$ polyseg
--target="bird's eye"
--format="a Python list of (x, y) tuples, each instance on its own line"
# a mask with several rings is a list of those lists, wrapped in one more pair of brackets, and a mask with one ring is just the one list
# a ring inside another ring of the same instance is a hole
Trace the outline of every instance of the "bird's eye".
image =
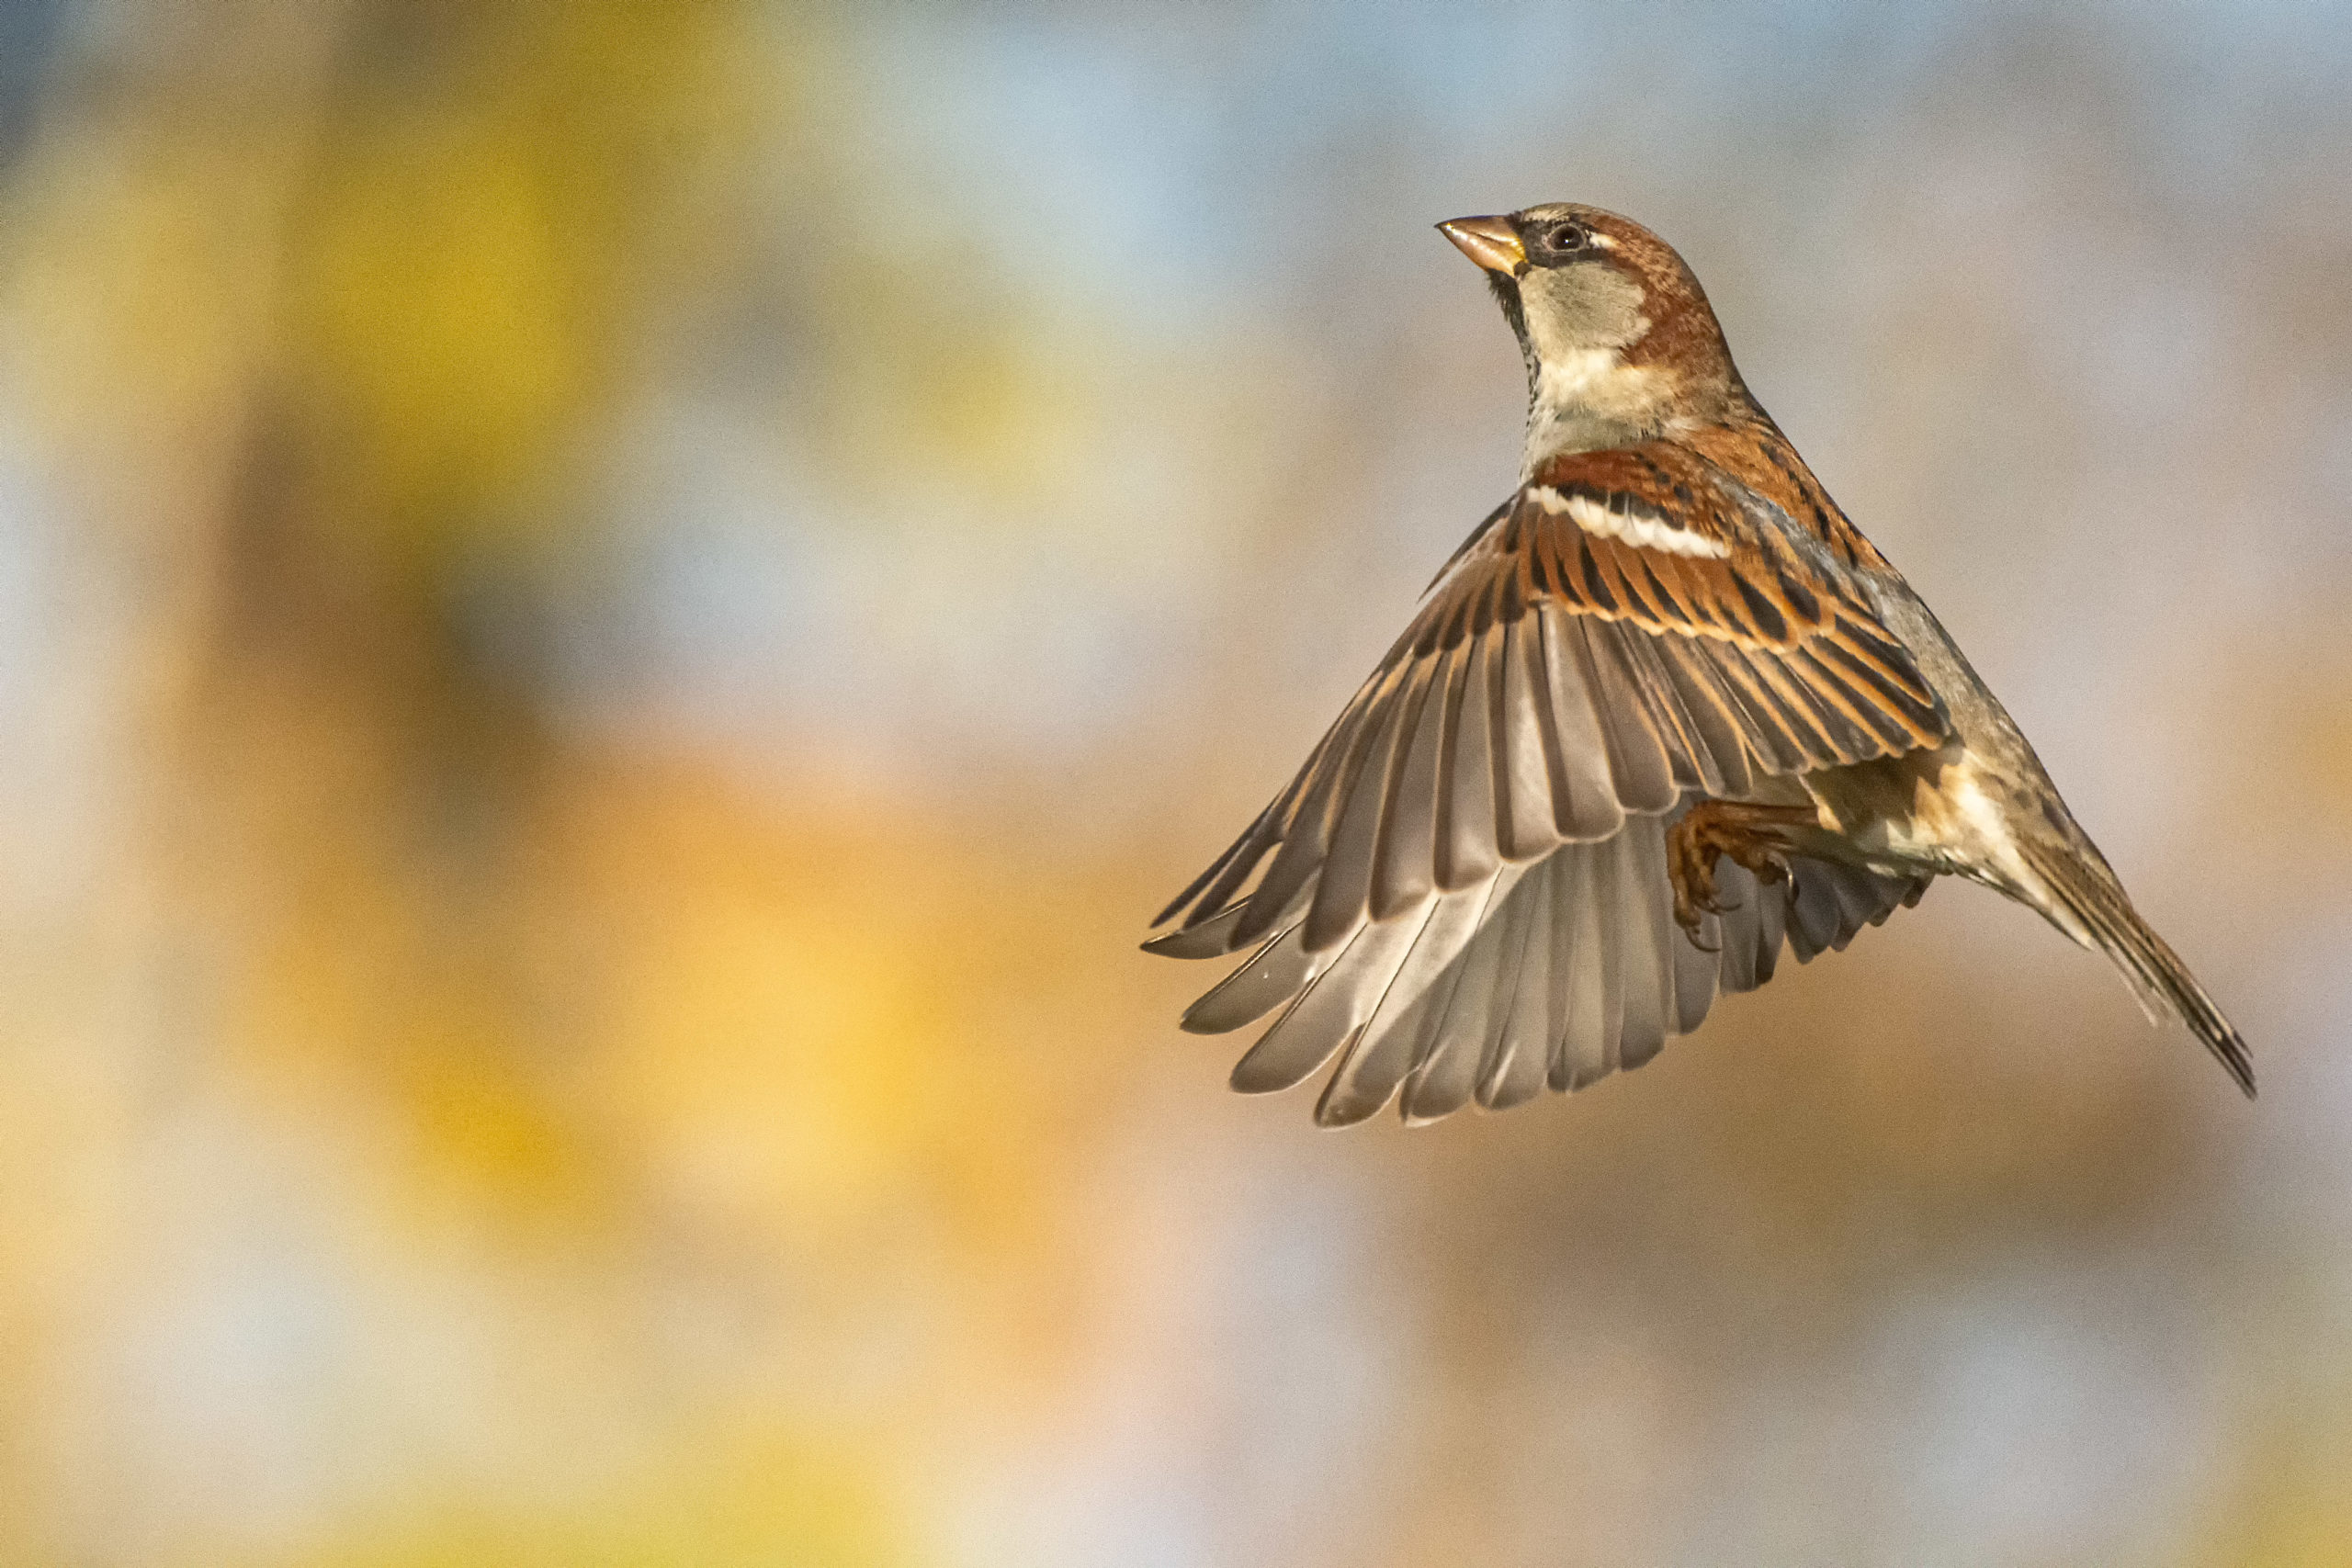
[(1544, 241), (1545, 248), (1557, 253), (1574, 253), (1585, 248), (1589, 242), (1590, 236), (1583, 227), (1574, 222), (1562, 222), (1553, 226), (1544, 232)]

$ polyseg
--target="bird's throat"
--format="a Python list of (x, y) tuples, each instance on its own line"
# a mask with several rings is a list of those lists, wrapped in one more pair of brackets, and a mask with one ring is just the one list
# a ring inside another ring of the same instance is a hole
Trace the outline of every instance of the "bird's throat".
[(1617, 348), (1595, 347), (1531, 358), (1531, 393), (1524, 468), (1529, 476), (1545, 460), (1562, 454), (1622, 446), (1654, 438), (1666, 430), (1678, 389), (1678, 378), (1664, 366), (1629, 364)]

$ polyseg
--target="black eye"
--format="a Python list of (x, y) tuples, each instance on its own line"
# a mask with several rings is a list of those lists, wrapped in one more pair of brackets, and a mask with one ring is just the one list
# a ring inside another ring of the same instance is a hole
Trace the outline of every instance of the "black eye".
[(1590, 234), (1581, 226), (1573, 222), (1561, 222), (1552, 226), (1544, 233), (1543, 243), (1547, 250), (1557, 253), (1571, 254), (1584, 249), (1590, 243)]

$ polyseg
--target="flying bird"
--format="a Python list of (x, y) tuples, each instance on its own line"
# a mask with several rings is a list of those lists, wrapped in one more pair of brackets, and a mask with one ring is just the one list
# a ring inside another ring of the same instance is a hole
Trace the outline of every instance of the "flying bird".
[(1589, 206), (1555, 204), (1437, 226), (1485, 272), (1525, 358), (1531, 397), (1521, 481), (1445, 565), (1408, 628), (1282, 793), (1154, 923), (1178, 922), (1146, 949), (1181, 958), (1247, 957), (1183, 1015), (1185, 1030), (1216, 1034), (1273, 1017), (1231, 1076), (1245, 1093), (1289, 1089), (1338, 1058), (1315, 1113), (1324, 1125), (1357, 1122), (1396, 1100), (1408, 1123), (1441, 1118), (1471, 1102), (1497, 1110), (1637, 1066), (1702, 1021), (1715, 994), (1751, 991), (1770, 979), (1783, 944), (1803, 963), (1918, 900), (1937, 875), (1962, 875), (2021, 903), (2118, 966), (2150, 1015), (2185, 1022), (2250, 1096), (2254, 1075), (2242, 1038), (2169, 946), (2144, 922), (2007, 713), (1898, 570), (1858, 531), (1744, 384), (1700, 284), (1676, 252), (1638, 223)]

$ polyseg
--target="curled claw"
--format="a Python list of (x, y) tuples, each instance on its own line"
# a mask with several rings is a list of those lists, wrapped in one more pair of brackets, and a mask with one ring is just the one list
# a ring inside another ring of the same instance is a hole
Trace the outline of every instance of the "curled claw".
[(1815, 814), (1804, 808), (1709, 799), (1695, 803), (1668, 832), (1669, 873), (1674, 893), (1674, 917), (1695, 947), (1710, 953), (1720, 949), (1701, 940), (1700, 931), (1705, 915), (1721, 915), (1738, 905), (1724, 903), (1718, 891), (1715, 877), (1716, 860), (1726, 855), (1767, 886), (1787, 881), (1786, 845), (1779, 829), (1813, 820)]
[(1708, 953), (1719, 952), (1719, 945), (1707, 942), (1701, 934), (1705, 917), (1725, 912), (1716, 886), (1713, 869), (1718, 849), (1705, 842), (1702, 831), (1685, 831), (1684, 824), (1679, 824), (1668, 835), (1668, 852), (1674, 918), (1694, 947)]

